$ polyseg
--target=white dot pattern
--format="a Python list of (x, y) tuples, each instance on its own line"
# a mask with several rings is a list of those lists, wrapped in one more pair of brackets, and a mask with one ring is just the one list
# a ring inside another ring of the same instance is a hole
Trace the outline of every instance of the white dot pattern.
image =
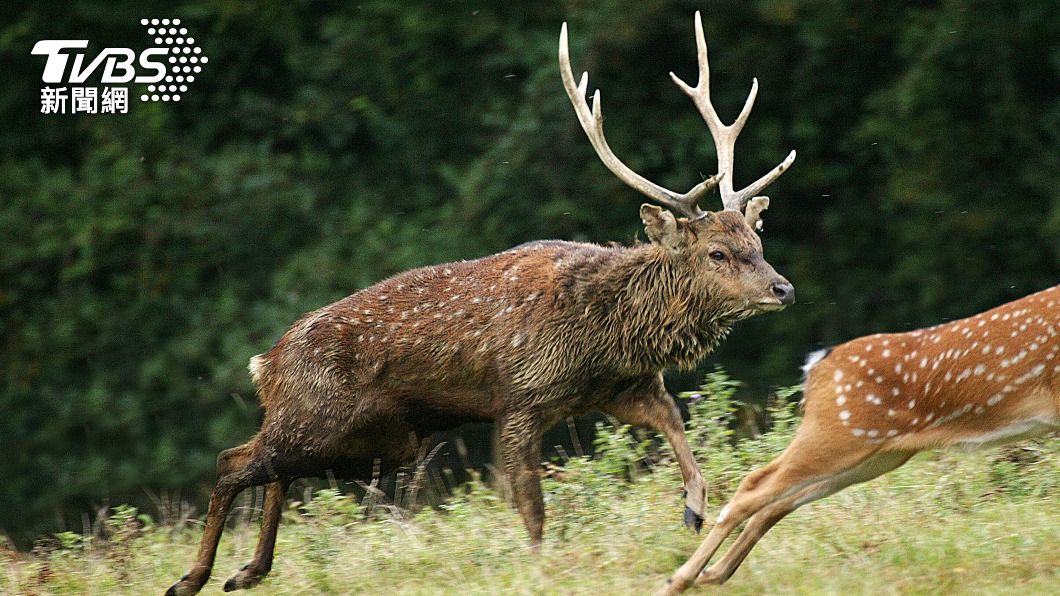
[(187, 84), (194, 82), (195, 78), (191, 73), (201, 73), (201, 64), (209, 63), (208, 57), (202, 54), (202, 48), (196, 44), (195, 38), (187, 36), (189, 30), (185, 27), (180, 27), (181, 23), (180, 19), (141, 19), (140, 23), (147, 28), (148, 35), (152, 37), (155, 47), (167, 49), (166, 73), (160, 84), (148, 85), (146, 93), (139, 95), (142, 102), (179, 102), (188, 89)]
[(1060, 413), (1056, 410), (1060, 392), (1060, 286), (1053, 287), (968, 318), (907, 333), (869, 335), (838, 346), (825, 358), (815, 361), (808, 372), (806, 403), (807, 415), (821, 416), (846, 429), (847, 435), (876, 444), (892, 442), (896, 446), (917, 449), (956, 442), (979, 445), (1019, 434), (1020, 429), (1060, 428)]

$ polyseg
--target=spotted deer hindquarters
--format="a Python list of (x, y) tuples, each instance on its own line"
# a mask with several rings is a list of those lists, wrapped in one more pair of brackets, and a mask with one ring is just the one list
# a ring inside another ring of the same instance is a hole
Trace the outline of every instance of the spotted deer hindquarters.
[(806, 364), (806, 409), (822, 421), (830, 421), (852, 436), (894, 447), (917, 449), (958, 444), (987, 445), (1045, 433), (1060, 426), (1060, 291), (1055, 287), (977, 315), (930, 328), (905, 333), (869, 335), (838, 346), (824, 358), (813, 354)]
[(913, 432), (923, 421), (916, 415), (918, 398), (914, 387), (923, 380), (923, 374), (911, 369), (909, 362), (918, 352), (915, 338), (898, 334), (858, 339), (838, 346), (817, 362), (807, 361), (806, 407), (821, 422), (830, 421), (852, 437), (864, 439), (872, 443), (882, 443)]

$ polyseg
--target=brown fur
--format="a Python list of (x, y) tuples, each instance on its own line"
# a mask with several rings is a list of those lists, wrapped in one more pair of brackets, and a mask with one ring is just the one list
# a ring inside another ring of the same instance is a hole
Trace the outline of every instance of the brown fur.
[[(265, 413), (260, 432), (244, 446), (222, 453), (218, 482), (199, 556), (190, 575), (173, 587), (173, 593), (195, 593), (209, 576), (220, 526), (234, 490), (268, 482), (273, 493), (295, 478), (332, 470), (341, 475), (366, 476), (378, 461), (384, 471), (412, 460), (419, 439), (469, 421), (496, 421), (512, 494), (534, 544), (541, 540), (543, 509), (539, 478), (541, 433), (565, 417), (599, 408), (632, 423), (648, 425), (666, 434), (679, 457), (691, 510), (702, 514), (704, 484), (685, 441), (678, 408), (662, 384), (662, 371), (669, 367), (689, 368), (715, 347), (736, 321), (764, 310), (780, 308), (777, 286), (791, 287), (763, 260), (760, 241), (737, 212), (719, 212), (691, 222), (646, 204), (641, 211), (651, 243), (625, 247), (554, 241), (535, 242), (473, 261), (437, 265), (405, 272), (299, 318), (269, 351), (252, 359), (250, 369)], [(268, 572), (278, 515), (272, 514), (253, 562), (225, 586), (232, 589), (254, 585)]]
[[(851, 484), (867, 481), (901, 466), (917, 452), (938, 447), (993, 445), (1060, 431), (1060, 286), (1056, 286), (967, 318), (912, 332), (866, 336), (841, 344), (824, 357), (812, 356), (806, 367), (805, 416), (791, 444), (777, 459), (746, 477), (697, 551), (673, 576), (662, 592), (668, 594), (679, 593), (694, 583), (723, 583), (732, 575), (760, 538), (778, 521), (802, 505), (838, 492)], [(724, 556), (710, 568), (703, 570), (727, 536), (746, 520), (746, 525)]]

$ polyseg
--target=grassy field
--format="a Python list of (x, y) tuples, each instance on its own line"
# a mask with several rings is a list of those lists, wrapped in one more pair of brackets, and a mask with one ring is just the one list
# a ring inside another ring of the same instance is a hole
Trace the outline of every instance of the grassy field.
[[(254, 592), (264, 594), (640, 594), (650, 592), (690, 555), (700, 540), (681, 525), (682, 504), (678, 472), (653, 442), (624, 428), (601, 427), (595, 459), (570, 458), (545, 483), (548, 516), (545, 545), (539, 554), (529, 553), (520, 519), (494, 491), (472, 482), (440, 509), (420, 508), (418, 512), (379, 504), (370, 507), (333, 489), (318, 491), (308, 503), (292, 503), (280, 530), (273, 573)], [(721, 592), (737, 594), (1060, 594), (1060, 440), (1053, 438), (992, 451), (924, 453), (896, 472), (799, 509), (768, 534)], [(0, 583), (1, 594), (160, 594), (188, 569), (201, 529), (158, 525), (128, 509), (118, 508), (110, 520), (106, 538), (85, 539), (69, 533), (57, 536), (60, 546), (34, 555), (5, 552)], [(775, 430), (751, 440), (733, 441), (726, 424), (734, 409), (726, 379), (718, 377), (707, 384), (710, 397), (694, 402), (690, 434), (711, 486), (710, 514), (714, 515), (743, 473), (780, 451), (797, 420), (791, 406), (772, 409)], [(237, 521), (223, 536), (213, 576), (203, 593), (220, 593), (222, 583), (252, 557), (257, 528)]]

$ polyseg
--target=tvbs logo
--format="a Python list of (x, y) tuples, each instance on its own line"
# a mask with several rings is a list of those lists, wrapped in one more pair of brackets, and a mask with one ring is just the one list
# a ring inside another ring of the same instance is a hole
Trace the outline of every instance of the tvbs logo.
[[(83, 83), (106, 61), (100, 81), (104, 83), (127, 83), (135, 80), (136, 83), (154, 83), (162, 80), (166, 71), (163, 60), (169, 50), (165, 48), (153, 48), (143, 51), (139, 57), (139, 64), (143, 69), (152, 70), (153, 74), (146, 76), (137, 76), (134, 64), (137, 55), (130, 48), (105, 48), (87, 67), (83, 67), (84, 55), (79, 53), (74, 56), (74, 62), (67, 79), (67, 66), (69, 55), (61, 51), (76, 48), (80, 49), (88, 48), (89, 40), (41, 40), (32, 49), (32, 54), (43, 54), (48, 56), (42, 79), (46, 83)], [(153, 60), (157, 56), (161, 56), (162, 60)]]
[[(89, 60), (89, 39), (40, 40), (36, 43), (31, 54), (47, 56), (41, 80), (48, 85), (41, 89), (41, 113), (124, 113), (128, 112), (129, 88), (121, 85), (134, 84), (147, 85), (139, 98), (145, 102), (178, 102), (208, 60), (179, 19), (141, 19), (141, 23), (156, 44), (138, 53), (129, 48), (104, 48)], [(83, 85), (97, 74), (103, 89)], [(52, 83), (71, 86), (52, 87)]]

